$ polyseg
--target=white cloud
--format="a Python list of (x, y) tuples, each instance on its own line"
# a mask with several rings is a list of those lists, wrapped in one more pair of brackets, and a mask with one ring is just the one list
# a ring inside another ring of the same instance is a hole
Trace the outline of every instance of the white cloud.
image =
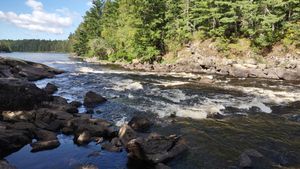
[(61, 34), (64, 32), (64, 28), (70, 27), (72, 24), (73, 20), (71, 14), (71, 13), (68, 9), (64, 9), (64, 11), (69, 11), (67, 15), (67, 13), (62, 11), (63, 10), (57, 10), (57, 13), (58, 12), (64, 15), (65, 16), (62, 16), (56, 13), (49, 13), (45, 11), (44, 10), (43, 5), (41, 2), (34, 0), (27, 0), (26, 5), (32, 8), (32, 13), (25, 13), (17, 14), (14, 12), (4, 12), (0, 11), (0, 20), (4, 20), (13, 24), (21, 28), (22, 28), (35, 31), (46, 32), (56, 34)]
[(43, 4), (42, 3), (35, 0), (27, 0), (26, 5), (27, 5), (35, 10), (43, 10)]

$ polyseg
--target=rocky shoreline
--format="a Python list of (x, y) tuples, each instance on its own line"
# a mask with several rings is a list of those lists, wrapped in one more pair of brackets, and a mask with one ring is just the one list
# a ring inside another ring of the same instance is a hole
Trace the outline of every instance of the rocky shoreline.
[[(127, 69), (132, 70), (155, 72), (197, 73), (201, 73), (222, 75), (240, 78), (260, 78), (280, 80), (296, 81), (300, 81), (300, 52), (292, 53), (284, 52), (284, 49), (278, 49), (280, 54), (271, 54), (265, 57), (253, 54), (249, 51), (248, 56), (243, 56), (242, 53), (240, 58), (232, 58), (224, 57), (216, 48), (212, 43), (196, 42), (186, 47), (177, 53), (177, 56), (165, 62), (162, 58), (161, 63), (155, 62), (150, 64), (141, 62), (140, 60), (133, 60), (132, 63), (117, 62), (113, 63), (121, 66)], [(96, 58), (83, 58), (85, 61), (90, 62), (104, 64), (109, 64), (109, 62), (104, 61), (100, 61)], [(168, 60), (168, 56), (164, 56), (164, 59)]]
[(63, 73), (63, 71), (57, 70), (41, 64), (19, 60), (12, 59), (0, 58), (0, 151), (0, 168), (15, 168), (2, 159), (8, 155), (19, 150), (25, 145), (30, 144), (32, 148), (31, 151), (35, 152), (54, 149), (61, 145), (56, 135), (61, 133), (68, 135), (74, 135), (74, 143), (78, 145), (85, 145), (91, 142), (95, 142), (101, 145), (102, 149), (113, 152), (128, 151), (129, 163), (142, 163), (145, 168), (169, 168), (164, 163), (187, 150), (186, 141), (179, 136), (173, 135), (165, 136), (154, 133), (150, 133), (149, 130), (153, 123), (150, 119), (142, 116), (133, 118), (129, 123), (119, 128), (112, 123), (102, 119), (95, 119), (89, 114), (82, 114), (78, 113), (78, 109), (82, 104), (88, 109), (92, 109), (96, 106), (106, 101), (106, 99), (100, 95), (91, 91), (86, 93), (84, 103), (74, 101), (69, 104), (65, 98), (51, 95), (59, 89), (54, 85), (49, 83), (44, 89), (38, 88), (34, 83), (29, 82), (45, 78), (51, 78), (58, 74)]

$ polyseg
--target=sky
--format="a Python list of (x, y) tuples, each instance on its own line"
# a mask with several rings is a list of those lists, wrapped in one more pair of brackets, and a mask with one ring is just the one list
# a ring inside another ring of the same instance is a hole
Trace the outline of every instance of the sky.
[(74, 32), (80, 23), (83, 19), (82, 18), (91, 5), (91, 0), (0, 0), (0, 39), (41, 39), (62, 40), (67, 39), (70, 33)]

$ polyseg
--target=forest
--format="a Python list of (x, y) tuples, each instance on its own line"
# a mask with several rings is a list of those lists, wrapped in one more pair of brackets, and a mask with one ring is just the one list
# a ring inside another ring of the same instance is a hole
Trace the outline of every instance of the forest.
[(29, 39), (27, 40), (0, 40), (0, 51), (5, 52), (70, 52), (71, 50), (71, 46), (68, 40), (43, 40)]
[(113, 61), (118, 60), (131, 61), (134, 59), (150, 62), (156, 60), (157, 56), (163, 55), (169, 52), (174, 52), (194, 40), (200, 40), (211, 39), (218, 42), (220, 51), (227, 49), (229, 43), (234, 43), (240, 39), (244, 38), (250, 41), (252, 48), (256, 51), (264, 51), (272, 48), (274, 44), (278, 43), (300, 47), (300, 0), (104, 0), (94, 0), (91, 9), (87, 11), (83, 21), (77, 29), (75, 33), (70, 36), (69, 40), (73, 47), (73, 51), (78, 55), (90, 57), (97, 56), (101, 59)]

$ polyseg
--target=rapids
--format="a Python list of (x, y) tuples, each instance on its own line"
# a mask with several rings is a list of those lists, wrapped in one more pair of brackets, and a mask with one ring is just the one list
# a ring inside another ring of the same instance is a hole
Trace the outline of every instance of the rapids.
[[(108, 98), (108, 102), (97, 107), (93, 116), (110, 120), (119, 125), (126, 123), (134, 114), (143, 113), (157, 119), (157, 126), (152, 130), (163, 133), (176, 133), (185, 136), (190, 143), (191, 149), (183, 159), (173, 161), (170, 165), (175, 168), (221, 168), (236, 165), (241, 151), (246, 148), (257, 148), (266, 156), (270, 155), (273, 148), (268, 148), (267, 144), (271, 141), (275, 151), (280, 154), (290, 152), (300, 153), (300, 134), (296, 134), (300, 129), (299, 121), (300, 107), (300, 87), (299, 83), (276, 80), (254, 79), (241, 79), (221, 76), (185, 73), (161, 73), (129, 71), (113, 65), (102, 65), (87, 63), (77, 59), (70, 58), (68, 54), (11, 53), (0, 55), (34, 61), (67, 71), (51, 79), (45, 79), (36, 82), (37, 86), (42, 88), (49, 82), (58, 86), (59, 90), (56, 95), (62, 96), (71, 101), (75, 100), (83, 101), (83, 97), (86, 92), (92, 90)], [(82, 164), (94, 164), (102, 168), (131, 168), (126, 163), (126, 153), (109, 153), (101, 151), (99, 157), (89, 156), (93, 152), (100, 151), (100, 147), (92, 144), (85, 147), (78, 147), (72, 144), (72, 138), (61, 136), (62, 145), (57, 149), (45, 152), (35, 153), (30, 153), (28, 146), (6, 158), (10, 163), (22, 169), (47, 168), (70, 168)], [(208, 115), (217, 113), (224, 115), (226, 120), (215, 120), (207, 119)], [(214, 83), (201, 83), (200, 78), (213, 78)], [(293, 137), (288, 143), (284, 141), (287, 137)], [(81, 107), (79, 112), (84, 113), (86, 108)], [(295, 165), (300, 165), (298, 158)], [(170, 118), (171, 115), (176, 115), (176, 118)], [(271, 132), (273, 127), (275, 131)]]

